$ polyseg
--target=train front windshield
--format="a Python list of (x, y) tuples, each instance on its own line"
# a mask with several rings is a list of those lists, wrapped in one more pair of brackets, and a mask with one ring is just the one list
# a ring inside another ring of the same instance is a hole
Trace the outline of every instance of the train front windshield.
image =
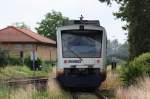
[(62, 32), (61, 30), (62, 42), (62, 54), (64, 58), (99, 58), (101, 57), (102, 43), (102, 31), (96, 30), (63, 30)]

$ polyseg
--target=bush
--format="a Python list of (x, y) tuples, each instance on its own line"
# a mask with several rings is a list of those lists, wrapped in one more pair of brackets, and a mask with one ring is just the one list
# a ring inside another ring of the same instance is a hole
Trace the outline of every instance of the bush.
[(42, 70), (46, 72), (52, 71), (52, 68), (55, 66), (56, 62), (57, 61), (43, 61), (42, 64)]
[(8, 65), (7, 67), (3, 68), (0, 69), (0, 82), (3, 80), (11, 79), (16, 78), (33, 77), (48, 76), (49, 72), (52, 72), (49, 70), (48, 72), (43, 70), (39, 71), (33, 71), (29, 68), (26, 66), (16, 66)]
[(56, 65), (56, 61), (44, 61), (44, 65), (48, 65), (55, 66)]
[(124, 84), (128, 86), (132, 84), (136, 83), (137, 78), (139, 77), (143, 77), (143, 75), (150, 75), (150, 53), (147, 53), (143, 54), (133, 60), (134, 61), (129, 62), (127, 66), (122, 68), (121, 72), (121, 76), (120, 77)]
[(3, 50), (0, 48), (0, 67), (5, 67), (3, 66), (7, 65), (8, 61), (7, 52)]
[(8, 60), (8, 65), (23, 65), (20, 59), (18, 58), (13, 57), (9, 57)]
[(31, 63), (30, 57), (26, 57), (24, 60), (24, 64), (29, 67), (30, 67)]
[[(32, 61), (31, 61), (30, 57), (28, 57), (24, 59), (24, 64), (30, 68), (33, 69), (32, 65)], [(39, 57), (36, 62), (35, 60), (35, 65), (38, 65), (35, 67), (38, 67), (42, 65), (42, 61)]]

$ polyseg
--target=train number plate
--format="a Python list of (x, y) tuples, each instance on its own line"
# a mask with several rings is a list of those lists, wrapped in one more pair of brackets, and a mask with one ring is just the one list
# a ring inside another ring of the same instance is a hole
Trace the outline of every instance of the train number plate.
[(81, 60), (68, 60), (68, 63), (81, 63)]

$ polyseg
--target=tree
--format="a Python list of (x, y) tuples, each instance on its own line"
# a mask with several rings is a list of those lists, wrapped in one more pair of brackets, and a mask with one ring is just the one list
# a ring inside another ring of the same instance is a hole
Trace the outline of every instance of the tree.
[(68, 20), (68, 18), (63, 16), (61, 13), (61, 12), (52, 11), (52, 12), (46, 14), (45, 18), (39, 23), (38, 22), (39, 26), (39, 27), (34, 28), (36, 29), (38, 33), (53, 39), (55, 40), (56, 38), (56, 28), (61, 26), (65, 23), (64, 22)]
[(107, 43), (107, 61), (109, 65), (112, 61), (112, 58), (115, 57), (120, 60), (124, 60), (125, 61), (129, 59), (128, 44), (128, 42), (126, 42), (122, 44), (120, 44), (116, 39), (112, 41), (108, 40)]
[(22, 29), (30, 29), (30, 27), (23, 22), (17, 22), (13, 24), (14, 26)]
[[(148, 52), (150, 52), (150, 20), (150, 0), (113, 0), (119, 3), (117, 4), (120, 4), (120, 7), (118, 12), (113, 14), (118, 18), (119, 18), (123, 21), (126, 21), (127, 23), (123, 28), (127, 30), (129, 35), (128, 36), (129, 47), (130, 57), (132, 59), (137, 56), (138, 56), (143, 53)], [(102, 2), (108, 2), (106, 3), (110, 4), (110, 0), (98, 0)]]

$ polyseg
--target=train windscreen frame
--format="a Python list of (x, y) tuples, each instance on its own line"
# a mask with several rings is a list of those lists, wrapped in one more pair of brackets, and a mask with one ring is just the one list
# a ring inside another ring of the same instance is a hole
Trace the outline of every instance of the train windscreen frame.
[(101, 57), (102, 47), (102, 43), (103, 31), (99, 30), (62, 30), (61, 32), (62, 48), (62, 52), (63, 58), (99, 58)]

